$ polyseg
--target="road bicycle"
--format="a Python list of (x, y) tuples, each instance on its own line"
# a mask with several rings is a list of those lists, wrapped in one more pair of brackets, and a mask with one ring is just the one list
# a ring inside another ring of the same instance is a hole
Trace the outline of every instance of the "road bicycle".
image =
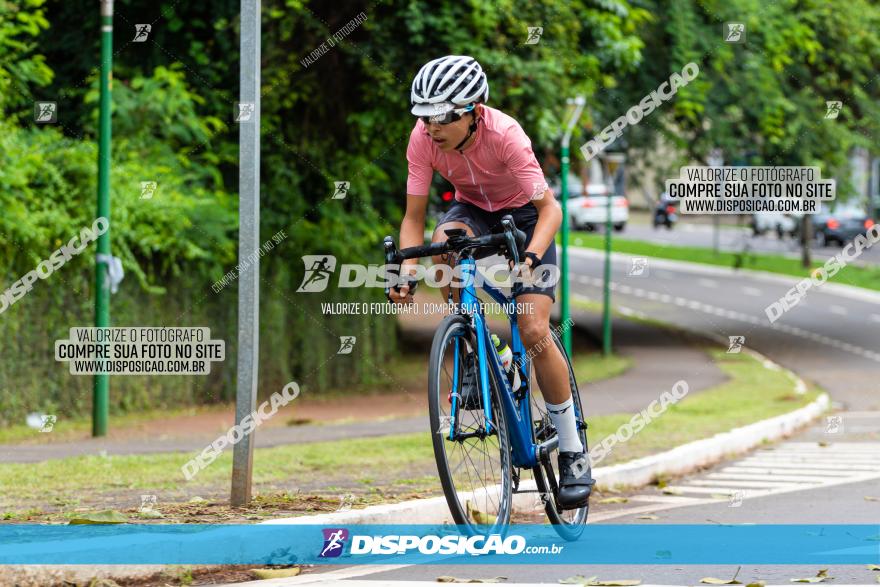
[[(454, 522), (469, 534), (506, 532), (511, 520), (514, 494), (534, 493), (533, 510), (543, 509), (559, 536), (575, 541), (583, 531), (590, 505), (563, 511), (558, 501), (557, 460), (558, 438), (542, 400), (531, 382), (531, 357), (524, 347), (518, 331), (515, 295), (522, 283), (514, 283), (510, 297), (484, 279), (481, 288), (502, 307), (509, 323), (512, 366), (506, 371), (497, 352), (475, 287), (476, 259), (499, 253), (518, 266), (526, 235), (516, 227), (510, 214), (502, 219), (503, 232), (469, 238), (463, 229), (447, 229), (448, 241), (398, 250), (392, 237), (384, 237), (387, 295), (392, 287), (401, 287), (404, 282), (394, 271), (405, 260), (452, 253), (454, 273), (459, 279), (460, 303), (452, 304), (452, 288), (448, 300), (455, 311), (444, 318), (434, 335), (429, 362), (429, 413), (434, 452), (442, 487)], [(580, 440), (587, 451), (586, 423), (578, 389), (569, 358), (555, 331), (545, 344), (555, 344), (565, 358)], [(470, 376), (470, 391), (475, 377), (479, 394), (463, 397), (463, 384)], [(523, 473), (531, 471), (533, 482), (523, 478)], [(411, 291), (418, 282), (410, 281)]]

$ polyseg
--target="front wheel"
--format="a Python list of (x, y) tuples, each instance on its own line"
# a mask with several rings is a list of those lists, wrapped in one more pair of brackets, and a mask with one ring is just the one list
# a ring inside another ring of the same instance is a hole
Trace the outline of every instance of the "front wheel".
[[(547, 464), (539, 463), (533, 470), (538, 492), (545, 504), (545, 511), (554, 529), (561, 538), (571, 541), (575, 540), (583, 533), (589, 510), (589, 503), (581, 508), (569, 510), (561, 510), (551, 489), (558, 486), (558, 448), (550, 452)], [(565, 359), (568, 371), (570, 388), (580, 440), (589, 459), (585, 415), (570, 360), (561, 342), (555, 332), (551, 330), (553, 342)], [(534, 422), (533, 435), (536, 443), (540, 443), (555, 435), (556, 431), (552, 426), (542, 397), (535, 393), (531, 393), (531, 408)], [(552, 475), (554, 481), (549, 481)]]
[[(467, 410), (461, 406), (462, 386), (469, 354), (476, 355), (477, 344), (475, 336), (464, 317), (452, 314), (444, 319), (434, 336), (429, 362), (429, 414), (435, 458), (442, 487), (452, 516), (456, 524), (463, 526), (468, 534), (504, 533), (510, 521), (512, 502), (511, 453), (504, 414), (501, 404), (500, 388), (489, 366), (489, 387), (491, 406), (492, 431), (487, 434), (487, 423), (481, 399), (479, 409)], [(476, 361), (473, 366), (479, 387), (479, 372)]]

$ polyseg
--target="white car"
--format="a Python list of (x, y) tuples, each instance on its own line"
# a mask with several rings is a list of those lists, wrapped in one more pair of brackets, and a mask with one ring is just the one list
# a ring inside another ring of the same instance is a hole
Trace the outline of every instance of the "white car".
[(760, 212), (754, 214), (752, 218), (752, 230), (755, 235), (762, 235), (769, 231), (775, 231), (780, 239), (786, 234), (793, 236), (797, 229), (797, 222), (793, 217), (777, 212)]
[(614, 231), (623, 231), (629, 218), (629, 206), (626, 197), (619, 195), (610, 195), (607, 187), (603, 184), (587, 184), (586, 195), (569, 198), (567, 204), (567, 208), (571, 225), (575, 229), (593, 231), (597, 227), (606, 223), (609, 201), (611, 206), (611, 220)]

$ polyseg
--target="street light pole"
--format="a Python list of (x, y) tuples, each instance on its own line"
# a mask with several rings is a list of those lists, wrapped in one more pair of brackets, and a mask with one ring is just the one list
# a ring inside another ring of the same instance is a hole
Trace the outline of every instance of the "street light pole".
[(605, 162), (606, 184), (608, 191), (606, 206), (605, 241), (604, 285), (603, 290), (603, 355), (607, 357), (612, 354), (612, 331), (611, 298), (610, 288), (611, 280), (612, 221), (612, 204), (614, 193), (614, 175), (626, 156), (622, 153), (601, 153), (600, 158)]
[[(97, 217), (110, 218), (110, 203), (109, 199), (111, 148), (111, 88), (112, 62), (113, 0), (101, 0), (101, 51), (100, 88)], [(109, 308), (110, 284), (108, 263), (110, 258), (110, 229), (108, 224), (108, 229), (97, 238), (95, 297), (95, 326), (99, 328), (110, 327)], [(98, 437), (107, 435), (109, 404), (109, 375), (105, 373), (96, 373), (94, 377), (92, 416), (92, 436)]]
[[(569, 232), (569, 226), (567, 205), (568, 195), (568, 174), (570, 159), (570, 140), (573, 129), (580, 117), (585, 104), (585, 97), (578, 96), (573, 99), (568, 99), (566, 104), (574, 104), (575, 108), (570, 119), (567, 124), (561, 147), (561, 205), (562, 209), (561, 252), (561, 324), (568, 324), (570, 319), (569, 278), (568, 250)], [(571, 357), (572, 353), (572, 345), (571, 328), (564, 328), (562, 334), (562, 342), (567, 354)]]

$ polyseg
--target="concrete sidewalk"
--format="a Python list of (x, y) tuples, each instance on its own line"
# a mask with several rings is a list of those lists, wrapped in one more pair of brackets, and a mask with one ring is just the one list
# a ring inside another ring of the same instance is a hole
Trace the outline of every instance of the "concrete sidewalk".
[[(595, 383), (579, 385), (586, 414), (634, 413), (642, 409), (686, 374), (692, 395), (726, 381), (725, 377), (705, 353), (688, 336), (653, 326), (615, 319), (614, 346), (617, 352), (632, 359), (633, 367), (623, 375)], [(189, 435), (184, 432), (173, 437), (142, 439), (87, 439), (61, 443), (0, 445), (0, 463), (30, 463), (76, 456), (105, 454), (116, 455), (179, 452), (195, 453), (200, 451), (217, 438), (220, 433)], [(296, 426), (259, 428), (255, 433), (256, 447), (262, 448), (284, 445), (422, 432), (428, 428), (426, 408), (423, 415), (379, 420), (367, 420), (334, 424), (309, 424)], [(425, 347), (425, 361), (436, 324), (421, 318), (400, 321), (409, 343)], [(595, 339), (595, 333), (601, 332), (600, 316), (576, 310), (573, 316), (577, 336)]]

